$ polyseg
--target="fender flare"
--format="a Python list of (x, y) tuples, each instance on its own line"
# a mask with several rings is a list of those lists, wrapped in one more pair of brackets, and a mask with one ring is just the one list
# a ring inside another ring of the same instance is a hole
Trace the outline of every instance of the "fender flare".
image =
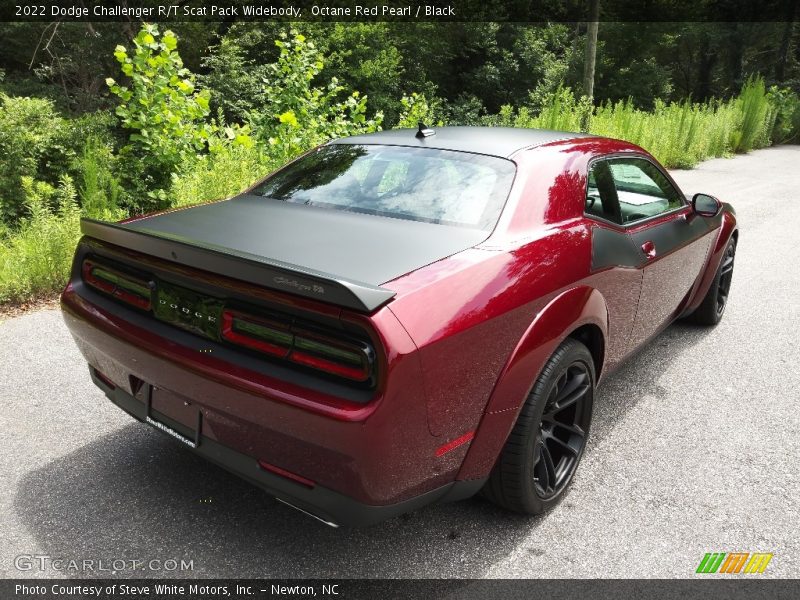
[(719, 217), (721, 221), (717, 238), (713, 243), (697, 285), (690, 300), (686, 305), (681, 316), (687, 316), (699, 307), (706, 295), (715, 277), (725, 249), (730, 239), (734, 236), (738, 236), (738, 227), (735, 213), (730, 205), (724, 203), (724, 208)]
[(564, 291), (556, 296), (538, 313), (511, 353), (496, 382), (486, 406), (473, 440), (457, 476), (458, 480), (485, 478), (489, 474), (511, 431), (524, 402), (547, 361), (561, 343), (581, 326), (589, 324), (597, 326), (601, 331), (604, 345), (607, 338), (608, 326), (608, 312), (605, 300), (599, 291), (586, 285)]

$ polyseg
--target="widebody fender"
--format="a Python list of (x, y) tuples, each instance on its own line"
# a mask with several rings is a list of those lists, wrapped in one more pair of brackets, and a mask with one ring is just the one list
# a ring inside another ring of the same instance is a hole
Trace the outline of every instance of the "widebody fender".
[(718, 231), (717, 238), (710, 252), (699, 282), (690, 300), (687, 304), (682, 314), (687, 315), (694, 311), (704, 299), (714, 279), (725, 249), (729, 241), (734, 234), (738, 235), (738, 227), (735, 212), (729, 204), (724, 204), (722, 212), (716, 217), (721, 221)]
[(603, 340), (607, 339), (608, 314), (605, 300), (600, 292), (587, 286), (581, 286), (559, 293), (537, 314), (508, 359), (495, 385), (474, 438), (457, 477), (460, 480), (486, 477), (492, 468), (536, 379), (547, 361), (564, 339), (584, 325), (595, 325), (601, 332)]

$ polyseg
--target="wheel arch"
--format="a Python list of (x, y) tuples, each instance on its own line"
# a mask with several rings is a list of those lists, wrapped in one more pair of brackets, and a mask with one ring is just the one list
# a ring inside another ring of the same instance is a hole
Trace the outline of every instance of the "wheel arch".
[(683, 317), (687, 316), (694, 312), (702, 302), (708, 291), (721, 261), (725, 249), (732, 238), (738, 245), (739, 230), (735, 213), (727, 203), (718, 217), (721, 221), (718, 234), (701, 273), (699, 275), (699, 281), (681, 315)]
[(596, 380), (599, 380), (603, 369), (605, 357), (606, 341), (604, 334), (600, 327), (593, 323), (587, 323), (577, 328), (567, 336), (577, 340), (584, 344), (588, 349), (593, 358), (595, 375)]
[(603, 371), (608, 327), (608, 313), (605, 299), (597, 289), (587, 286), (579, 286), (559, 293), (537, 314), (509, 357), (493, 389), (472, 442), (456, 479), (474, 479), (486, 477), (491, 470), (515, 422), (524, 403), (547, 361), (564, 340), (571, 337), (586, 344), (594, 360), (596, 377)]

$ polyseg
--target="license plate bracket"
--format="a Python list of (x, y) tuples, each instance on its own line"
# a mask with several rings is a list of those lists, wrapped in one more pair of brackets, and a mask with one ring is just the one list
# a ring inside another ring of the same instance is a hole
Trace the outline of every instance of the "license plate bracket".
[(145, 394), (145, 422), (153, 426), (191, 448), (195, 449), (199, 447), (201, 439), (202, 421), (202, 412), (198, 407), (194, 432), (192, 436), (190, 437), (179, 432), (169, 425), (155, 418), (153, 414), (152, 404), (153, 386), (145, 382), (144, 396)]

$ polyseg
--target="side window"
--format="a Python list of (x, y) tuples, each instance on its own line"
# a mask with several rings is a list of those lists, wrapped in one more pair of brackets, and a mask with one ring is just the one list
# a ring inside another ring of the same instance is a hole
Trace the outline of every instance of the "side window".
[(600, 160), (592, 163), (588, 176), (588, 180), (585, 213), (619, 224), (623, 223), (613, 177), (608, 160)]
[(679, 193), (655, 165), (645, 159), (627, 158), (607, 160), (612, 177), (618, 202), (621, 219), (621, 223), (625, 224), (658, 215), (680, 207), (684, 204)]

